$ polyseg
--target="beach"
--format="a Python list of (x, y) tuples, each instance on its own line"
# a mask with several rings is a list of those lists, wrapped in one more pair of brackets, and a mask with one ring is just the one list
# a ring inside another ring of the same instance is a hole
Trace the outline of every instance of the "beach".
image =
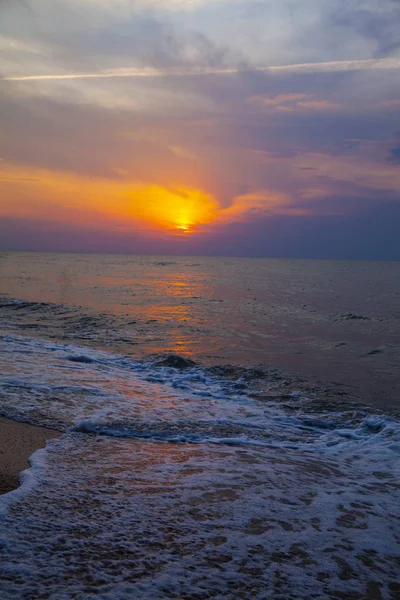
[(400, 600), (400, 0), (59, 0), (0, 1), (0, 425), (0, 600)]
[(44, 428), (25, 423), (17, 422), (0, 416), (0, 495), (16, 489), (19, 485), (19, 476), (22, 471), (29, 468), (29, 464), (28, 459), (35, 451), (45, 446), (47, 440), (59, 437), (60, 433), (54, 430)]

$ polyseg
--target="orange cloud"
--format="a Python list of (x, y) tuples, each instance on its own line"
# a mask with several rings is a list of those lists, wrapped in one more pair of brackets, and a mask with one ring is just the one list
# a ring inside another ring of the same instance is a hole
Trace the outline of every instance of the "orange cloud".
[(82, 177), (37, 169), (21, 169), (5, 164), (0, 173), (0, 216), (14, 216), (38, 220), (55, 220), (77, 224), (88, 224), (88, 218), (93, 225), (112, 222), (120, 227), (131, 229), (137, 227), (148, 230), (161, 229), (183, 233), (193, 231), (199, 226), (209, 223), (216, 218), (219, 205), (212, 196), (202, 191), (187, 187), (170, 188), (136, 182)]
[(384, 101), (380, 103), (380, 106), (387, 107), (399, 107), (400, 109), (400, 100), (394, 99), (396, 100), (390, 100)]
[(308, 98), (307, 94), (292, 93), (288, 94), (282, 94), (271, 97), (259, 96), (254, 96), (250, 98), (250, 102), (256, 103), (265, 106), (272, 106), (272, 107), (283, 104), (297, 102), (304, 99)]
[(339, 104), (323, 100), (311, 100), (307, 101), (302, 101), (297, 103), (297, 107), (302, 108), (316, 110), (331, 110), (339, 108)]
[(340, 105), (339, 104), (323, 100), (314, 99), (307, 94), (293, 93), (288, 94), (283, 94), (272, 97), (256, 96), (251, 97), (249, 102), (256, 103), (272, 110), (287, 112), (293, 112), (300, 109), (318, 110), (320, 111), (338, 109)]
[(220, 221), (234, 221), (254, 217), (258, 214), (283, 214), (300, 215), (305, 214), (305, 209), (292, 206), (292, 200), (290, 196), (286, 194), (273, 192), (266, 190), (257, 191), (242, 195), (235, 198), (231, 206), (218, 212)]
[(90, 225), (94, 228), (99, 227), (132, 231), (139, 230), (150, 235), (157, 235), (161, 232), (168, 234), (188, 234), (214, 222), (220, 224), (253, 218), (261, 214), (304, 214), (304, 209), (294, 206), (290, 195), (261, 189), (235, 197), (229, 207), (221, 208), (217, 200), (210, 194), (198, 189), (183, 186), (169, 187), (126, 180), (115, 180), (83, 177), (38, 169), (21, 169), (5, 164), (0, 174), (0, 216), (11, 216), (28, 219), (68, 223), (78, 227)]

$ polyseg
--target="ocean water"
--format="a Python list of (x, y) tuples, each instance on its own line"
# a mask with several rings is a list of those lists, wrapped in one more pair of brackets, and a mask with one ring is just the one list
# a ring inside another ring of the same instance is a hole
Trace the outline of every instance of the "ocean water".
[(6, 599), (169, 598), (178, 599), (229, 598), (259, 599), (360, 598), (399, 599), (400, 545), (400, 454), (399, 383), (400, 311), (399, 264), (391, 263), (257, 260), (235, 259), (4, 253), (0, 255), (0, 413), (11, 418), (57, 429), (63, 434), (31, 457), (31, 468), (22, 474), (22, 487), (0, 498), (0, 597)]

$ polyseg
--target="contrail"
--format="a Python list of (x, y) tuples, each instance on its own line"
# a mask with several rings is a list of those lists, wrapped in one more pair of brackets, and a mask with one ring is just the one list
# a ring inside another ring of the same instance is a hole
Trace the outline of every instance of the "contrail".
[(400, 58), (385, 58), (379, 59), (336, 61), (317, 63), (304, 63), (278, 66), (210, 68), (192, 68), (163, 70), (148, 67), (142, 68), (132, 68), (114, 69), (92, 73), (76, 73), (41, 75), (31, 75), (13, 76), (0, 78), (0, 81), (36, 81), (82, 79), (119, 78), (179, 77), (213, 75), (224, 75), (257, 72), (276, 74), (283, 73), (320, 73), (358, 71), (377, 70), (400, 69)]

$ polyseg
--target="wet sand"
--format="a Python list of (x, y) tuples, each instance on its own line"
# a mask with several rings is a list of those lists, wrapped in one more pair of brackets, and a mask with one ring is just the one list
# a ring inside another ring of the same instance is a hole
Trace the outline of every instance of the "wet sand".
[(37, 450), (45, 446), (46, 440), (58, 437), (61, 435), (58, 431), (35, 426), (25, 423), (16, 422), (1, 416), (0, 417), (0, 495), (19, 487), (19, 474), (29, 467), (28, 458)]

